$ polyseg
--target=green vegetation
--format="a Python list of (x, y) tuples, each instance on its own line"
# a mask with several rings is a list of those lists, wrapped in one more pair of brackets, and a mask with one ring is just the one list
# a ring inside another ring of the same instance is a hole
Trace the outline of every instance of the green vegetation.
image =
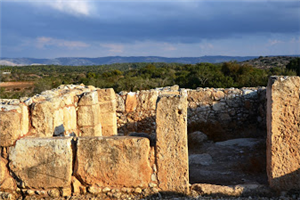
[[(300, 65), (298, 60), (298, 68), (290, 67), (292, 68), (275, 67), (268, 69), (259, 69), (247, 64), (240, 64), (236, 62), (228, 62), (220, 64), (202, 63), (193, 65), (189, 64), (167, 63), (134, 63), (116, 64), (96, 66), (66, 66), (46, 65), (32, 66), (14, 67), (0, 66), (0, 71), (10, 71), (12, 74), (1, 75), (1, 82), (12, 81), (35, 81), (35, 86), (30, 93), (26, 93), (27, 97), (45, 90), (57, 87), (62, 84), (78, 84), (82, 83), (86, 85), (93, 85), (102, 88), (113, 87), (117, 93), (123, 90), (129, 91), (133, 91), (160, 87), (177, 84), (183, 88), (212, 87), (220, 87), (224, 88), (233, 87), (245, 87), (266, 86), (269, 75), (295, 75)], [(0, 93), (0, 98), (7, 98), (7, 92), (1, 88)], [(24, 95), (24, 91), (18, 93), (18, 90), (13, 97), (18, 98)]]
[(296, 58), (292, 60), (287, 64), (286, 68), (290, 70), (292, 70), (296, 72), (299, 77), (300, 73), (300, 57), (299, 57), (297, 58)]

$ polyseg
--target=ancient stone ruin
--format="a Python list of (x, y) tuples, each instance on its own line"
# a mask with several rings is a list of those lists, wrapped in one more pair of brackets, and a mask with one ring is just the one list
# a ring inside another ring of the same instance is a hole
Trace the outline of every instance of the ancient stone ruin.
[[(112, 89), (100, 89), (92, 86), (76, 85), (61, 86), (56, 89), (46, 91), (33, 97), (16, 100), (1, 100), (0, 123), (0, 198), (9, 198), (22, 196), (55, 197), (86, 195), (96, 195), (101, 198), (125, 199), (135, 197), (145, 197), (166, 192), (170, 192), (187, 195), (216, 194), (225, 194), (231, 196), (241, 196), (250, 190), (259, 191), (256, 185), (212, 185), (204, 179), (195, 179), (197, 184), (190, 185), (191, 175), (197, 174), (213, 161), (210, 154), (189, 155), (188, 143), (197, 147), (197, 140), (212, 140), (222, 147), (230, 145), (235, 146), (241, 138), (254, 137), (267, 138), (267, 163), (266, 172), (270, 191), (277, 191), (299, 190), (300, 180), (299, 111), (300, 77), (271, 77), (267, 88), (217, 89), (210, 88), (184, 89), (175, 86), (144, 91), (115, 93)], [(190, 166), (196, 163), (198, 172), (194, 174)], [(199, 130), (207, 134), (196, 134)], [(209, 150), (214, 150), (215, 146), (209, 146)], [(243, 146), (247, 149), (250, 142), (254, 139)]]

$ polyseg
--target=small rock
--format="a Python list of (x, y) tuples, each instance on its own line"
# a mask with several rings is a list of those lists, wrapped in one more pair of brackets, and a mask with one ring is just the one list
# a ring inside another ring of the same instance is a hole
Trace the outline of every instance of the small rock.
[(52, 197), (56, 198), (60, 196), (60, 193), (58, 189), (51, 189), (53, 190), (49, 190), (48, 193), (49, 196)]
[(111, 192), (111, 189), (107, 187), (106, 187), (104, 188), (103, 188), (102, 192), (105, 193), (109, 192), (110, 190)]
[(26, 193), (31, 196), (32, 195), (36, 194), (35, 193), (35, 191), (31, 190), (27, 190)]
[(142, 193), (142, 189), (140, 188), (136, 188), (134, 192), (138, 194)]
[(121, 193), (117, 192), (118, 193), (113, 193), (113, 197), (119, 199), (121, 197)]
[(149, 186), (150, 188), (157, 187), (157, 184), (151, 182), (150, 184), (149, 182)]
[(156, 176), (157, 175), (153, 173), (151, 176), (151, 181), (156, 181), (157, 180)]
[(101, 193), (101, 188), (95, 186), (91, 186), (88, 188), (88, 192), (92, 194), (96, 194)]
[(213, 160), (211, 156), (209, 154), (205, 153), (206, 154), (194, 154), (189, 156), (189, 164), (192, 165), (200, 165), (207, 166), (213, 164)]
[(203, 144), (203, 142), (207, 140), (207, 135), (202, 132), (198, 131), (191, 133), (188, 134), (188, 139), (189, 145), (199, 145)]

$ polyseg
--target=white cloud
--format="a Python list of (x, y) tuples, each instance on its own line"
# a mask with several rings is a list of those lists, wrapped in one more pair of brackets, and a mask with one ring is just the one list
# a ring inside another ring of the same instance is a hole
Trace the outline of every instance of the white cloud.
[(68, 13), (74, 15), (83, 15), (87, 16), (91, 15), (91, 11), (93, 7), (93, 1), (89, 0), (3, 0), (1, 1), (8, 2), (21, 2), (30, 3), (36, 6), (49, 6), (53, 8), (62, 12)]
[(36, 40), (36, 47), (42, 49), (48, 46), (65, 47), (69, 49), (79, 49), (88, 47), (91, 46), (83, 42), (79, 41), (71, 41), (58, 39), (47, 37), (38, 37)]

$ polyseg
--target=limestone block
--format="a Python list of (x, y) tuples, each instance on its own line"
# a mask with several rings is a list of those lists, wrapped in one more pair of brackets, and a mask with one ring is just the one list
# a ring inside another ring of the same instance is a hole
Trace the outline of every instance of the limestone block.
[(28, 133), (29, 129), (29, 112), (28, 107), (24, 104), (20, 104), (21, 112), (21, 135), (24, 135)]
[(270, 186), (274, 189), (281, 190), (300, 189), (300, 145), (300, 98), (299, 100), (300, 92), (300, 77), (270, 77), (267, 90), (267, 172)]
[(99, 89), (97, 90), (98, 96), (99, 103), (100, 102), (107, 101), (111, 101), (116, 99), (116, 95), (113, 89), (111, 88), (108, 88), (104, 89)]
[(67, 106), (69, 107), (64, 107), (63, 110), (63, 123), (65, 130), (73, 130), (77, 128), (77, 119), (76, 110), (74, 106)]
[(88, 106), (96, 104), (98, 104), (98, 95), (97, 91), (91, 91), (93, 92), (84, 93), (80, 99), (78, 103), (79, 106)]
[(132, 112), (135, 111), (138, 104), (137, 97), (136, 93), (132, 92), (129, 92), (126, 97), (125, 106), (125, 110), (128, 114), (128, 112)]
[(102, 128), (102, 136), (110, 136), (117, 135), (117, 125), (116, 123), (112, 125), (103, 125)]
[(72, 153), (71, 142), (72, 138), (62, 138), (56, 137), (54, 138), (24, 138), (17, 141), (15, 146), (10, 148), (10, 154), (9, 158), (10, 162), (9, 167), (26, 188), (54, 188), (65, 187), (70, 186), (71, 182), (72, 168), (72, 163), (73, 157)]
[(96, 105), (86, 106), (79, 106), (77, 113), (77, 117), (78, 121), (77, 120), (78, 125), (82, 127), (83, 126), (94, 126), (99, 124), (100, 122), (100, 109), (98, 104), (94, 104)]
[(158, 169), (157, 176), (159, 183), (159, 188), (165, 191), (171, 191), (187, 193), (189, 192), (189, 164), (188, 157), (187, 134), (187, 100), (186, 96), (171, 95), (169, 96), (160, 96), (157, 101), (156, 120), (156, 135), (157, 139), (156, 146), (156, 160)]
[(101, 124), (99, 124), (94, 126), (88, 127), (90, 126), (86, 127), (82, 127), (80, 128), (81, 134), (80, 136), (102, 136), (102, 129)]
[(99, 115), (100, 121), (103, 126), (106, 125), (112, 125), (116, 124), (116, 114), (114, 113), (102, 113), (100, 114)]
[(12, 146), (18, 138), (22, 135), (21, 126), (21, 113), (14, 111), (7, 111), (5, 112), (0, 112), (0, 146), (9, 147), (7, 146)]
[(13, 191), (17, 188), (16, 183), (14, 180), (10, 175), (6, 165), (7, 165), (7, 161), (4, 158), (0, 157), (0, 190), (9, 190)]
[(116, 102), (114, 99), (113, 101), (99, 102), (100, 110), (101, 113), (115, 113), (116, 111)]
[(64, 123), (63, 122), (59, 123), (59, 119), (56, 119), (56, 117), (60, 118), (59, 114), (54, 112), (59, 109), (61, 100), (59, 98), (55, 98), (48, 101), (46, 101), (34, 103), (31, 109), (31, 116), (32, 126), (35, 128), (37, 137), (52, 137), (55, 129), (54, 122), (55, 120), (55, 125), (60, 124)]
[(146, 91), (148, 90), (144, 90), (140, 92), (138, 96), (138, 101), (140, 102), (140, 106), (145, 110), (155, 110), (156, 106), (156, 102), (158, 97), (158, 91), (154, 90)]
[(147, 138), (127, 137), (118, 136), (120, 137), (79, 137), (77, 143), (77, 154), (75, 166), (75, 175), (86, 184), (91, 185), (105, 186), (124, 187), (145, 187), (149, 184), (152, 170), (151, 169), (148, 157), (150, 152), (150, 143)]
[(159, 188), (165, 191), (172, 191), (185, 193), (189, 193), (189, 168), (188, 157), (187, 134), (187, 100), (186, 96), (172, 95), (168, 96), (160, 96), (157, 101), (156, 120), (156, 135), (157, 139), (156, 146), (156, 161), (158, 170), (157, 174), (157, 178), (159, 183)]

